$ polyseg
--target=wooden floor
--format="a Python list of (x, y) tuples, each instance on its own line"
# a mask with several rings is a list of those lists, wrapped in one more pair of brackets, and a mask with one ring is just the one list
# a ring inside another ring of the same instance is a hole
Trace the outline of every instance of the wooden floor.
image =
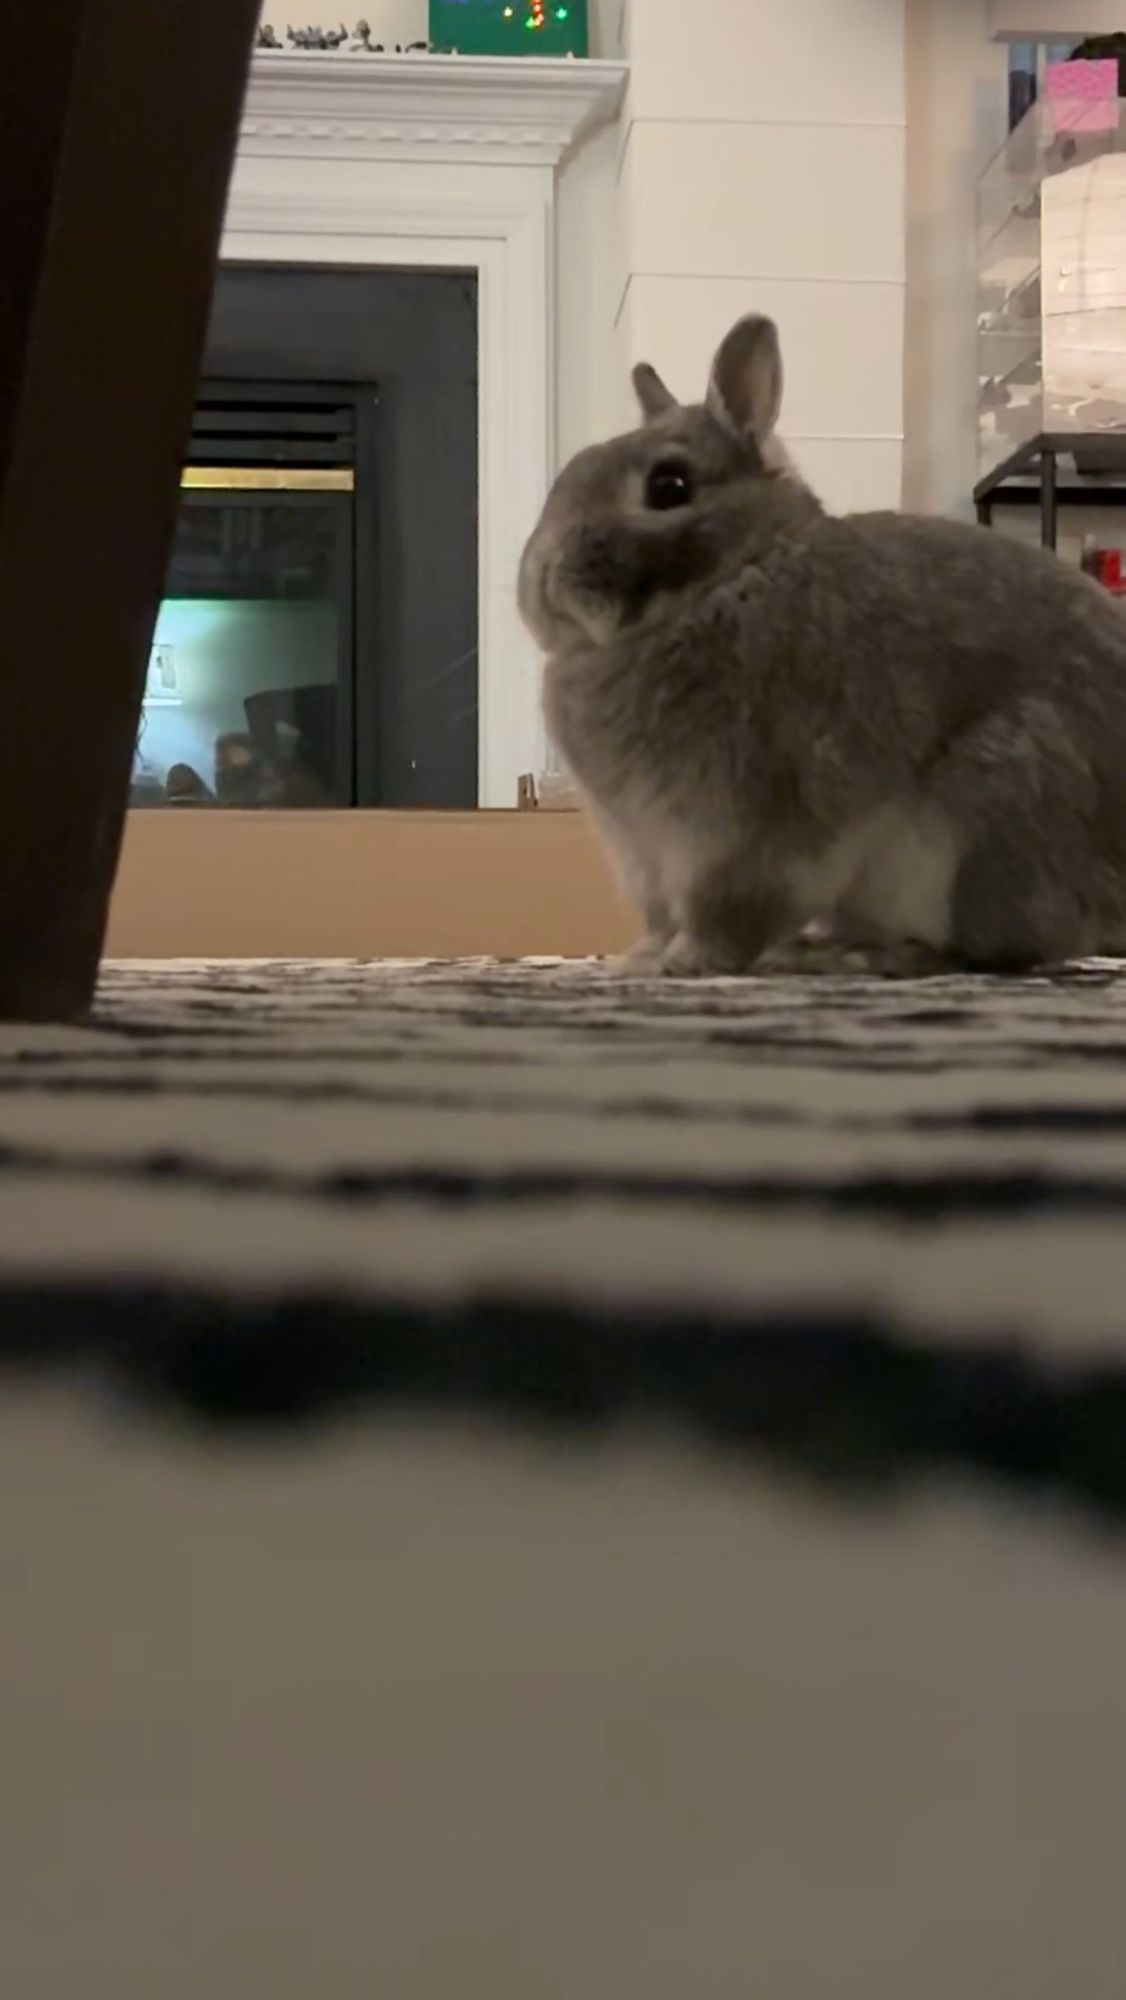
[(374, 813), (236, 812), (169, 807), (130, 814), (106, 950), (116, 957), (315, 957), (529, 955), (583, 956), (622, 950), (635, 930), (586, 821), (575, 812)]

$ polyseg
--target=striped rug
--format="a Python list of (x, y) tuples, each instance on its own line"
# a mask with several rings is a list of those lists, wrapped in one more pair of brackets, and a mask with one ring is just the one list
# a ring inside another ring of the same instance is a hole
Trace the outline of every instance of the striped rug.
[(653, 1418), (782, 1472), (865, 1490), (968, 1479), (976, 1491), (1050, 1495), (1087, 1518), (1126, 1520), (1126, 969), (1102, 962), (1015, 983), (961, 977), (899, 984), (855, 973), (699, 984), (616, 980), (597, 964), (459, 962), (110, 964), (89, 1026), (0, 1030), (0, 1351), (9, 1369), (53, 1369), (178, 1407), (211, 1424), (315, 1422), (377, 1406), (484, 1410), (523, 1424), (605, 1425)]

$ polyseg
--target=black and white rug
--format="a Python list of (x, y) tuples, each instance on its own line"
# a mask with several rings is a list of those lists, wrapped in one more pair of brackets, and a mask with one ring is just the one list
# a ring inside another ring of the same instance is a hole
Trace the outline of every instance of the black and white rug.
[(597, 965), (460, 963), (110, 964), (90, 1026), (0, 1030), (0, 1351), (9, 1369), (55, 1371), (171, 1405), (209, 1423), (291, 1423), (384, 1406), (482, 1410), (522, 1422), (589, 1426), (652, 1419), (786, 1472), (870, 1489), (969, 1478), (980, 1491), (1017, 1488), (1105, 1519), (1126, 1520), (1126, 970), (1104, 962), (1016, 984), (967, 978), (900, 984), (859, 976), (687, 984), (616, 981)]

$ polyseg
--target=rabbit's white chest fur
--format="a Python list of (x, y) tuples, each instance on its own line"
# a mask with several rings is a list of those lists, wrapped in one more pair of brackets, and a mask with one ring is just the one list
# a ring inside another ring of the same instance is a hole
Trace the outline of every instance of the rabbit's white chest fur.
[[(888, 807), (866, 818), (815, 855), (782, 865), (783, 885), (799, 921), (840, 919), (841, 927), (880, 940), (917, 943), (942, 952), (952, 941), (952, 892), (961, 853), (951, 824), (931, 807)], [(594, 808), (617, 860), (625, 889), (642, 908), (656, 900), (680, 922), (693, 889), (725, 847), (702, 826), (693, 828), (660, 811), (652, 802), (634, 800), (611, 817)]]
[(792, 864), (786, 871), (787, 885), (798, 907), (816, 917), (840, 916), (881, 938), (912, 941), (941, 951), (950, 944), (952, 929), (952, 895), (959, 858), (958, 842), (950, 823), (932, 809), (895, 807), (882, 811), (839, 838), (818, 856)]

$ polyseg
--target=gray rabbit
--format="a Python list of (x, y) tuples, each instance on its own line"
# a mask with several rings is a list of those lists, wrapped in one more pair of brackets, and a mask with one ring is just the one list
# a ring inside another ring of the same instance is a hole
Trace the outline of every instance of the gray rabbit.
[(775, 437), (783, 387), (778, 333), (767, 318), (738, 322), (717, 352), (704, 405), (682, 408), (648, 365), (634, 370), (643, 428), (580, 454), (559, 477), (521, 561), (520, 609), (546, 654), (546, 719), (648, 925), (643, 954), (671, 975), (744, 972), (811, 925), (827, 925), (841, 942), (902, 960), (1006, 971), (1126, 947), (1126, 614), (1098, 584), (1048, 555), (973, 526), (885, 513), (832, 518), (798, 478)]

